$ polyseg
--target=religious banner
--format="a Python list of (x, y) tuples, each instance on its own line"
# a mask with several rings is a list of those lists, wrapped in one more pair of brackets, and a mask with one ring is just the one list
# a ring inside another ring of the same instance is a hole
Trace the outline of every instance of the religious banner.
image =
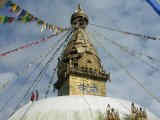
[(146, 0), (152, 7), (160, 16), (160, 0)]
[(22, 10), (20, 14), (17, 19), (17, 20), (22, 22), (25, 23), (32, 22), (37, 20), (36, 17), (35, 17), (31, 14), (28, 12), (24, 10)]
[(0, 16), (0, 23), (2, 24), (6, 23), (10, 23), (14, 21), (14, 20), (24, 23), (36, 22), (37, 24), (41, 26), (41, 32), (48, 30), (54, 33), (59, 33), (67, 30), (69, 29), (58, 27), (55, 25), (50, 24), (36, 17), (29, 12), (23, 9), (18, 5), (14, 3), (10, 0), (1, 0), (0, 3), (0, 5), (7, 6), (5, 7), (9, 8), (9, 11), (16, 14), (16, 17), (15, 18), (11, 17), (4, 16)]
[(0, 24), (11, 23), (16, 19), (13, 17), (4, 16), (0, 16)]
[(37, 41), (34, 41), (32, 42), (21, 46), (8, 51), (1, 53), (0, 52), (0, 57), (7, 56), (9, 54), (22, 50), (26, 48), (33, 47), (31, 46), (37, 45), (43, 42), (46, 42), (53, 39), (50, 38), (57, 36), (59, 34), (53, 34), (47, 37), (45, 37)]

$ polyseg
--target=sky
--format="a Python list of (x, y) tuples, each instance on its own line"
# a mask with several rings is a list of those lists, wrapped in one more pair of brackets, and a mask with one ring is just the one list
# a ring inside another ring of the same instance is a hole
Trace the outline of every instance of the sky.
[[(116, 32), (105, 30), (89, 25), (87, 29), (91, 40), (98, 52), (105, 70), (111, 73), (111, 83), (107, 82), (107, 96), (129, 100), (137, 103), (148, 109), (156, 115), (160, 117), (160, 103), (156, 102), (152, 97), (148, 96), (144, 90), (140, 87), (128, 76), (124, 70), (120, 68), (116, 62), (108, 55), (104, 47), (109, 51), (120, 61), (124, 64), (126, 69), (140, 81), (144, 86), (158, 97), (160, 98), (159, 90), (160, 64), (158, 60), (160, 61), (159, 47), (160, 41), (156, 41), (124, 35)], [(16, 3), (36, 16), (52, 24), (68, 27), (70, 26), (70, 17), (76, 8), (78, 3), (80, 3), (82, 7), (86, 12), (88, 14), (90, 23), (94, 23), (126, 31), (159, 37), (160, 25), (159, 21), (160, 17), (145, 0), (99, 0), (49, 0), (12, 0)], [(42, 66), (34, 71), (35, 67), (40, 61), (42, 57), (39, 56), (46, 54), (49, 47), (56, 47), (58, 41), (61, 37), (57, 37), (50, 41), (9, 55), (5, 57), (0, 57), (0, 119), (7, 120), (9, 114), (13, 112), (17, 103), (30, 85), (36, 75), (42, 68)], [(38, 40), (50, 34), (45, 32), (41, 33), (40, 28), (36, 23), (23, 24), (19, 23), (14, 23), (12, 24), (0, 24), (0, 53), (17, 47), (26, 43)], [(49, 67), (46, 74), (42, 76), (43, 81), (41, 81), (37, 88), (41, 93), (40, 97), (44, 99), (44, 94), (47, 88), (48, 82), (52, 72), (55, 67), (57, 62), (57, 58), (60, 54), (62, 50), (60, 50), (54, 60)], [(130, 49), (128, 50), (135, 50), (143, 53), (146, 55), (152, 56), (157, 59), (157, 62), (153, 62), (143, 57), (140, 58), (131, 56), (125, 52), (120, 50), (117, 46), (113, 45), (109, 40), (113, 40)], [(8, 9), (4, 8), (0, 10), (0, 15), (4, 15), (15, 16), (7, 11)], [(29, 96), (20, 104), (23, 105), (29, 101)], [(157, 70), (144, 63), (142, 59), (148, 63), (153, 65)], [(32, 74), (33, 70), (36, 74)], [(99, 43), (102, 43), (102, 47)], [(50, 94), (54, 96), (56, 94)], [(6, 104), (9, 99), (10, 101)]]

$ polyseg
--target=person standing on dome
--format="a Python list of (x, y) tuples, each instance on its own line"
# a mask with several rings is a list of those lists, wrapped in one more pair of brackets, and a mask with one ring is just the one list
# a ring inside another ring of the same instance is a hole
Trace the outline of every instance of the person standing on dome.
[(34, 93), (33, 91), (30, 99), (32, 102), (34, 101), (37, 101), (39, 97), (39, 94), (37, 89)]
[(132, 113), (136, 113), (138, 110), (135, 106), (133, 102), (131, 105), (131, 111)]
[(39, 93), (37, 89), (36, 92), (36, 96), (35, 100), (38, 101), (39, 95)]
[(120, 120), (119, 112), (117, 110), (115, 113), (116, 119), (114, 120)]
[(108, 103), (106, 110), (105, 120), (110, 120), (109, 116), (110, 118), (110, 111), (111, 109), (109, 104)]
[(110, 104), (108, 104), (106, 110), (106, 112), (111, 110)]
[(143, 110), (143, 114), (142, 112), (144, 120), (147, 120), (147, 114), (145, 110)]
[(111, 111), (111, 120), (116, 120), (116, 117), (114, 108), (112, 108)]
[(35, 100), (35, 93), (33, 91), (30, 99), (32, 102)]
[(132, 102), (131, 107), (131, 120), (137, 120), (138, 119), (137, 116), (138, 108), (134, 106), (136, 105)]

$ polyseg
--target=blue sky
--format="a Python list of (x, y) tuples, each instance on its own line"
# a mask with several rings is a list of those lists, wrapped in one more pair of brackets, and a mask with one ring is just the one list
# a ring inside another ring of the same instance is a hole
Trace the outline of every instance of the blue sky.
[[(61, 26), (70, 26), (70, 17), (72, 13), (76, 7), (78, 3), (81, 3), (82, 9), (83, 7), (90, 19), (90, 22), (128, 31), (133, 32), (160, 37), (159, 30), (160, 32), (160, 24), (159, 20), (160, 18), (157, 14), (150, 6), (145, 0), (99, 0), (101, 1), (95, 0), (52, 0), (54, 1), (48, 0), (27, 0), (12, 0), (23, 8), (29, 11), (36, 16), (50, 23), (55, 24)], [(134, 81), (130, 79), (127, 75), (116, 63), (111, 57), (107, 55), (105, 50), (98, 44), (99, 40), (113, 55), (117, 57), (136, 78), (143, 83), (145, 87), (155, 94), (156, 96), (160, 97), (159, 90), (160, 89), (159, 84), (160, 71), (152, 69), (141, 61), (141, 59), (136, 58), (129, 55), (110, 43), (110, 42), (104, 39), (103, 35), (110, 39), (116, 41), (122, 45), (126, 46), (131, 50), (135, 50), (154, 57), (160, 60), (160, 56), (159, 52), (160, 46), (160, 41), (145, 40), (145, 39), (129, 36), (118, 33), (100, 29), (94, 27), (89, 24), (88, 30), (91, 34), (91, 39), (95, 39), (93, 41), (94, 46), (96, 47), (103, 64), (105, 70), (111, 72), (111, 76), (112, 82), (107, 84), (108, 90), (108, 96), (113, 96), (111, 97), (126, 99), (130, 101), (134, 101), (139, 104), (147, 108), (155, 114), (160, 116), (160, 104), (158, 103), (145, 93)], [(11, 54), (6, 57), (0, 57), (0, 89), (2, 85), (3, 87), (0, 91), (0, 110), (8, 99), (12, 99), (2, 112), (0, 114), (0, 118), (5, 120), (8, 116), (14, 109), (18, 99), (22, 97), (25, 91), (32, 81), (34, 79), (26, 79), (25, 75), (30, 75), (39, 60), (39, 56), (45, 54), (48, 48), (56, 45), (56, 40), (60, 40), (57, 38), (53, 38), (53, 42), (52, 40), (37, 46), (17, 52), (18, 53)], [(10, 49), (14, 48), (29, 42), (38, 40), (47, 35), (48, 33), (40, 33), (40, 27), (34, 23), (28, 24), (14, 23), (10, 24), (0, 25), (0, 52), (6, 51)], [(52, 70), (55, 66), (57, 61), (56, 57), (50, 66), (46, 75), (44, 75), (43, 80), (40, 84), (38, 89), (41, 91), (41, 97), (43, 98), (44, 91), (46, 90), (49, 77)], [(7, 12), (7, 9), (3, 8), (4, 9), (0, 9), (0, 15), (8, 15), (15, 16), (12, 14)], [(154, 66), (160, 69), (160, 63), (157, 62)], [(144, 58), (148, 63), (153, 64), (149, 60)], [(101, 36), (97, 33), (103, 34)], [(30, 99), (28, 98), (24, 103)], [(3, 86), (6, 83), (8, 85)], [(40, 70), (38, 68), (37, 72)]]

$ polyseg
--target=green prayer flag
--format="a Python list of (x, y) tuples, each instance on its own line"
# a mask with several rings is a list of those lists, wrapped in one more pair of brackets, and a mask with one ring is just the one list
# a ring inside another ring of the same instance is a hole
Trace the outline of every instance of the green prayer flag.
[(4, 16), (0, 16), (0, 22), (1, 24), (5, 24), (7, 22), (7, 18), (9, 17)]
[(30, 17), (29, 16), (25, 16), (24, 19), (25, 24), (26, 23), (31, 21)]
[(44, 21), (43, 21), (39, 19), (37, 20), (37, 24), (41, 25), (44, 24)]

